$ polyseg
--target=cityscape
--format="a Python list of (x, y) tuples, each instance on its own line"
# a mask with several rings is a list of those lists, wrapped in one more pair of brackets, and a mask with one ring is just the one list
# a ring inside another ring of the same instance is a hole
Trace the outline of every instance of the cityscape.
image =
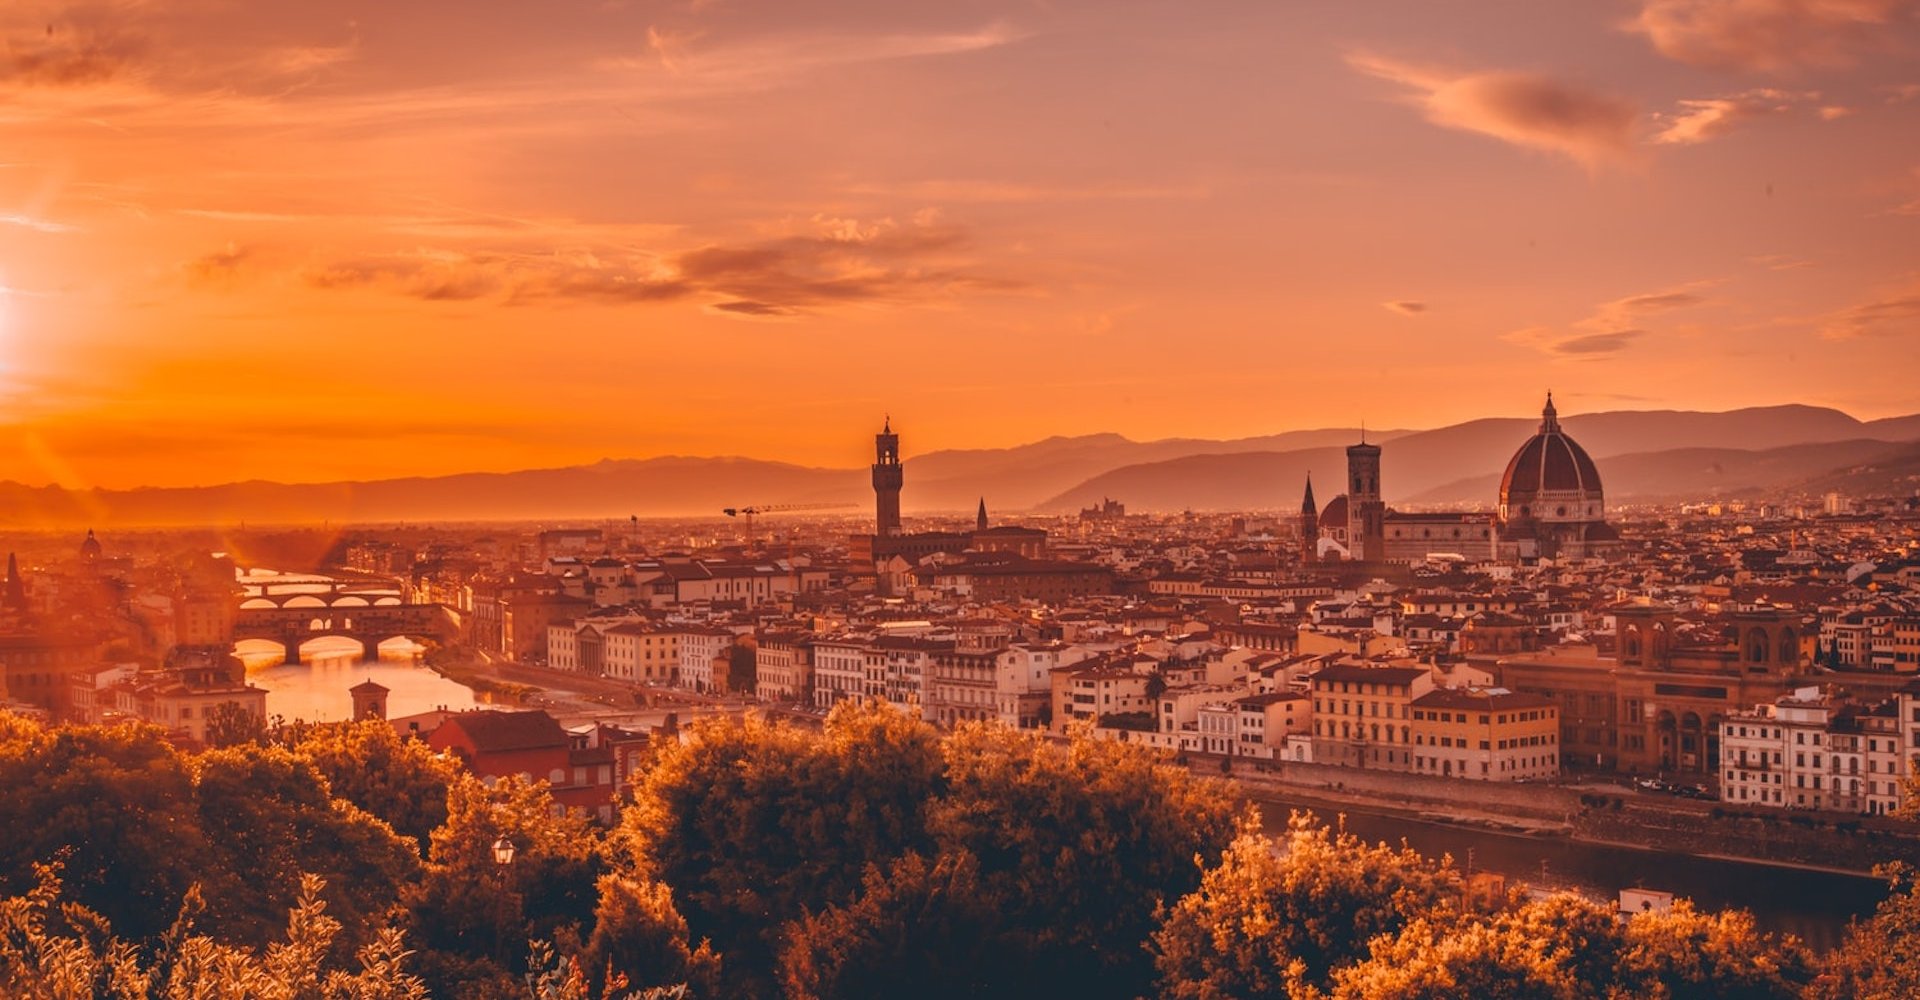
[(1016, 997), (1347, 1000), (1920, 997), (1920, 237), (1920, 5), (1903, 0), (1628, 0), (1587, 6), (764, 3), (760, 0), (379, 6), (22, 2), (0, 24), (0, 542), (0, 997), (314, 1000)]

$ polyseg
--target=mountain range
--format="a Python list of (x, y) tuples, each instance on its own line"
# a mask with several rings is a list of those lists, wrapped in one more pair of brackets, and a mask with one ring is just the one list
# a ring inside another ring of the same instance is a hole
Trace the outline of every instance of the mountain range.
[[(723, 507), (787, 503), (844, 503), (850, 517), (868, 510), (872, 497), (866, 470), (811, 467), (749, 458), (668, 456), (552, 469), (312, 484), (251, 481), (204, 487), (76, 491), (0, 481), (0, 518), (21, 526), (179, 525), (436, 520), (544, 520), (647, 516), (717, 516)], [(1011, 448), (936, 451), (906, 460), (903, 506), (910, 512), (969, 511), (983, 497), (994, 512), (1068, 512), (1112, 496), (1135, 510), (1296, 509), (1307, 474), (1317, 473), (1322, 503), (1340, 491), (1346, 445), (1360, 438), (1358, 428), (1328, 428), (1230, 440), (1179, 439), (1139, 442), (1114, 434), (1051, 438)], [(1920, 414), (1865, 422), (1828, 408), (1786, 405), (1720, 412), (1616, 411), (1562, 418), (1562, 426), (1596, 459), (1610, 501), (1693, 499), (1795, 492), (1912, 492), (1920, 480)], [(1424, 431), (1367, 431), (1367, 440), (1383, 445), (1382, 486), (1389, 503), (1435, 506), (1491, 506), (1504, 463), (1538, 426), (1534, 419), (1489, 418)]]

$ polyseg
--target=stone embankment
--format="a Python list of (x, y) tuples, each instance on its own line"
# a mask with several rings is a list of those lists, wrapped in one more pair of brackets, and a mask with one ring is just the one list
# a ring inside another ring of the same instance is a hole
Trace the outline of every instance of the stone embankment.
[[(1720, 803), (1684, 799), (1617, 786), (1486, 782), (1292, 762), (1236, 762), (1230, 773), (1247, 797), (1281, 805), (1296, 803), (1359, 813), (1398, 815), (1465, 826), (1720, 857), (1858, 872), (1895, 860), (1920, 864), (1920, 824), (1899, 819), (1791, 810), (1739, 809)], [(1194, 758), (1189, 762), (1198, 773), (1219, 773), (1219, 758)]]

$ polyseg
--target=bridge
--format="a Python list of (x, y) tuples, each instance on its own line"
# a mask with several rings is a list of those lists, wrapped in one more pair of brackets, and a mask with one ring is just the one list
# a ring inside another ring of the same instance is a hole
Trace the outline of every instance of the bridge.
[[(247, 606), (247, 601), (235, 613), (231, 640), (265, 640), (283, 645), (286, 664), (300, 664), (302, 644), (323, 637), (345, 637), (361, 641), (365, 659), (377, 659), (379, 644), (393, 638), (425, 639), (447, 644), (457, 639), (461, 625), (454, 610), (442, 604), (341, 604), (301, 607)], [(319, 597), (324, 595), (287, 595)]]
[(405, 599), (390, 589), (365, 590), (344, 586), (336, 586), (326, 592), (259, 593), (246, 595), (238, 606), (242, 611), (269, 608), (335, 608), (380, 606), (385, 607), (406, 605)]

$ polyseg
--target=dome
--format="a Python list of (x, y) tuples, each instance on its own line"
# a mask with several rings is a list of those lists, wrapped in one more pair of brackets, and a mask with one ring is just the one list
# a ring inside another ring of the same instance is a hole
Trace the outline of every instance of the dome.
[(1599, 521), (1605, 513), (1601, 482), (1595, 464), (1580, 445), (1562, 431), (1549, 394), (1539, 431), (1516, 451), (1502, 478), (1499, 497), (1501, 520), (1533, 519), (1551, 521)]
[(1330, 501), (1319, 516), (1319, 525), (1324, 528), (1337, 529), (1343, 531), (1347, 529), (1349, 524), (1349, 508), (1346, 494), (1340, 494)]

